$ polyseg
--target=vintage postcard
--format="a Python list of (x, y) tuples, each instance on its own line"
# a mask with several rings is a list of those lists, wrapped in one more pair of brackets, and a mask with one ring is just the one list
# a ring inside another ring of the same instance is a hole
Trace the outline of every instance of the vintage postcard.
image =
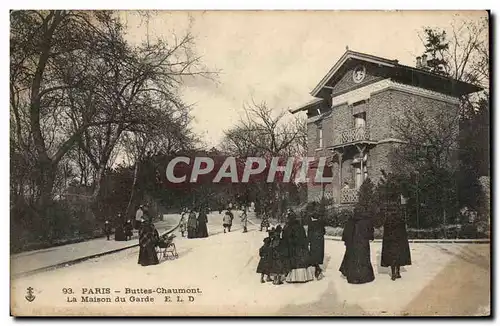
[(10, 309), (12, 316), (491, 316), (490, 205), (490, 77), (489, 11), (134, 11), (12, 10), (10, 14)]

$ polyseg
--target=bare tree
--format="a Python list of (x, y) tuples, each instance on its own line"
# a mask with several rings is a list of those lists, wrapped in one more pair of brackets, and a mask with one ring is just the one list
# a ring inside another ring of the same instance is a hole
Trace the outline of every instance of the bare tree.
[(489, 73), (490, 66), (489, 59), (489, 26), (488, 17), (477, 20), (456, 20), (452, 22), (448, 33), (442, 29), (427, 27), (424, 28), (423, 33), (420, 37), (423, 43), (425, 48), (424, 52), (432, 57), (428, 61), (432, 72), (446, 75), (458, 80), (476, 85), (481, 87), (485, 90), (484, 94), (475, 94), (461, 97), (462, 116), (468, 117), (478, 110), (480, 97), (489, 97), (489, 82), (490, 78)]
[[(273, 157), (280, 157), (286, 161), (289, 157), (302, 156), (306, 150), (306, 124), (302, 117), (294, 116), (288, 122), (285, 110), (276, 111), (271, 108), (264, 102), (260, 103), (256, 103), (252, 101), (252, 105), (244, 107), (245, 114), (236, 126), (231, 129), (225, 131), (225, 137), (221, 146), (227, 153), (241, 157), (258, 156), (265, 158), (269, 163)], [(284, 200), (287, 192), (279, 182), (274, 182), (269, 186), (266, 182), (254, 185), (260, 189), (259, 193), (264, 197), (270, 197), (274, 198), (277, 196), (280, 200)], [(292, 178), (299, 168), (295, 164), (292, 173)], [(276, 201), (274, 207), (275, 212), (281, 210), (276, 205)]]
[(404, 174), (423, 168), (436, 169), (449, 168), (457, 162), (459, 115), (459, 110), (444, 110), (427, 108), (409, 107), (403, 108), (402, 114), (394, 117), (391, 123), (392, 128), (397, 138), (403, 142), (393, 154), (393, 167), (397, 169)]
[[(200, 76), (211, 78), (215, 74), (206, 70), (193, 50), (194, 38), (188, 33), (170, 42), (163, 40), (132, 47), (124, 40), (124, 27), (114, 12), (91, 11), (18, 11), (11, 14), (11, 107), (13, 148), (25, 160), (31, 159), (34, 163), (32, 176), (36, 178), (37, 207), (44, 207), (50, 201), (59, 163), (77, 145), (79, 149), (73, 154), (78, 157), (80, 171), (88, 170), (87, 163), (92, 165), (94, 189), (94, 200), (98, 196), (102, 179), (106, 170), (112, 163), (111, 159), (124, 132), (150, 129), (165, 130), (172, 148), (190, 137), (186, 128), (176, 129), (178, 133), (171, 133), (169, 122), (180, 120), (188, 121), (189, 109), (180, 99), (179, 88), (186, 77)], [(163, 123), (162, 127), (157, 127), (159, 122)], [(87, 159), (80, 157), (83, 152)]]
[(301, 155), (305, 153), (307, 136), (305, 122), (302, 117), (294, 116), (291, 121), (285, 121), (285, 117), (287, 113), (285, 110), (276, 111), (268, 107), (265, 102), (257, 103), (253, 102), (252, 105), (244, 107), (245, 115), (240, 121), (238, 125), (231, 129), (225, 131), (225, 138), (223, 144), (229, 152), (240, 154), (265, 155), (275, 156), (284, 155)]
[(11, 111), (15, 121), (15, 133), (19, 146), (33, 149), (36, 175), (38, 207), (44, 207), (50, 200), (59, 162), (74, 145), (76, 141), (88, 127), (110, 122), (103, 120), (95, 110), (92, 97), (86, 97), (87, 103), (78, 124), (70, 123), (78, 109), (72, 106), (68, 95), (74, 92), (84, 95), (94, 87), (100, 72), (93, 63), (99, 62), (99, 55), (103, 54), (108, 40), (102, 28), (106, 24), (116, 23), (109, 12), (49, 11), (13, 11), (11, 15)]

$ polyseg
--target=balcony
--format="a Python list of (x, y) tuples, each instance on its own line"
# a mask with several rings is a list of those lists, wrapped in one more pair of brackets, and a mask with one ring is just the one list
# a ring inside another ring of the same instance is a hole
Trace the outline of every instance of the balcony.
[(337, 138), (336, 145), (366, 141), (370, 140), (370, 133), (368, 128), (366, 127), (355, 127), (357, 128), (353, 128), (347, 129), (345, 130), (340, 133), (340, 137)]
[(354, 203), (358, 202), (359, 193), (358, 189), (341, 189), (341, 203), (344, 204), (350, 203)]

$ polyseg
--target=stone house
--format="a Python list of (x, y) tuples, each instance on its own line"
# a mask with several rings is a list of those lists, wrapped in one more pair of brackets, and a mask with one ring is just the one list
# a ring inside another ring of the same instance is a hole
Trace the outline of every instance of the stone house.
[[(315, 99), (289, 112), (296, 114), (303, 111), (307, 113), (308, 157), (326, 157), (327, 169), (331, 169), (332, 182), (328, 184), (308, 184), (308, 200), (311, 201), (326, 197), (332, 198), (335, 204), (354, 204), (357, 200), (359, 187), (368, 176), (376, 184), (381, 176), (381, 170), (390, 171), (388, 154), (393, 147), (404, 142), (399, 140), (391, 125), (395, 117), (407, 109), (416, 108), (427, 111), (436, 110), (446, 110), (450, 112), (458, 112), (459, 96), (479, 91), (480, 88), (442, 75), (431, 73), (426, 56), (418, 57), (416, 67), (399, 64), (397, 60), (391, 60), (363, 53), (347, 50), (326, 75), (310, 93)], [(317, 165), (312, 164), (311, 169), (317, 169)]]

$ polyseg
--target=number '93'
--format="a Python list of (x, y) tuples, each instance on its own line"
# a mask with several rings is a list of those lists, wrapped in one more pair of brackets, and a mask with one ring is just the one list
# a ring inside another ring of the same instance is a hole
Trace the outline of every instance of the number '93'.
[(73, 292), (72, 288), (63, 288), (62, 291), (63, 294), (73, 294)]

